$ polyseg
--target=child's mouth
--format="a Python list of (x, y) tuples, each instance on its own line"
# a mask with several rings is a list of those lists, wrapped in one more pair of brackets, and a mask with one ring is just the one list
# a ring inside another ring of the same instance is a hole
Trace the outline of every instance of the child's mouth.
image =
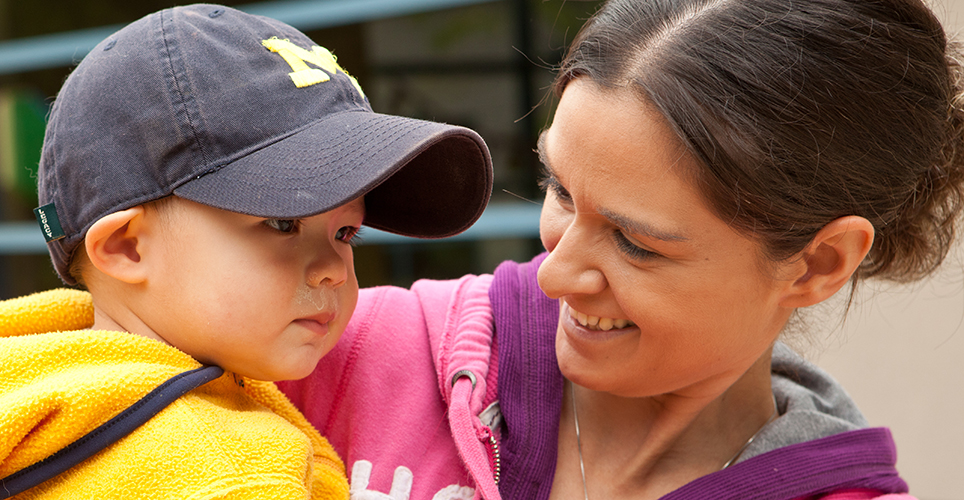
[(321, 335), (326, 335), (329, 330), (329, 322), (333, 319), (334, 315), (333, 313), (321, 313), (308, 317), (296, 319), (292, 322)]

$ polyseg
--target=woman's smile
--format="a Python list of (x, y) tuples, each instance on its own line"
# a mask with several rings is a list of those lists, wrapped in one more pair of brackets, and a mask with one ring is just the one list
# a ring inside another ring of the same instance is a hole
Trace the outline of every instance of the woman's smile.
[(594, 331), (607, 331), (623, 329), (632, 326), (636, 324), (630, 320), (622, 318), (612, 318), (589, 315), (577, 310), (564, 301), (561, 301), (571, 318), (587, 329)]

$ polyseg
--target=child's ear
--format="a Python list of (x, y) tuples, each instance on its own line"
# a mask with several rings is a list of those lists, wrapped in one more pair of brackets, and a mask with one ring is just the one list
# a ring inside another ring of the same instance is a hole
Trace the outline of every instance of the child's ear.
[(799, 266), (792, 266), (798, 271), (780, 304), (786, 307), (804, 307), (816, 304), (832, 296), (849, 280), (871, 248), (874, 237), (874, 228), (867, 219), (856, 216), (846, 216), (834, 220), (821, 229), (803, 252), (798, 256)]
[(145, 209), (141, 206), (128, 209), (110, 214), (96, 221), (88, 231), (85, 240), (85, 248), (91, 264), (101, 272), (120, 281), (133, 284), (143, 282), (146, 277), (146, 267), (142, 262), (143, 240), (142, 235), (145, 224)]

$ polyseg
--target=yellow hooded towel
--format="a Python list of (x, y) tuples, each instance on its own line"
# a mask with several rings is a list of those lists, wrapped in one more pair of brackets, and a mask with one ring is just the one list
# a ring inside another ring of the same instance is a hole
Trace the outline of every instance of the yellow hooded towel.
[[(15, 497), (21, 499), (348, 499), (348, 486), (344, 465), (331, 446), (273, 384), (227, 374), (186, 394), (132, 433), (68, 471)], [(0, 303), (0, 479), (54, 454), (131, 405), (171, 376), (202, 366), (185, 353), (155, 340), (121, 332), (82, 330), (93, 324), (93, 307), (89, 293), (62, 288)]]

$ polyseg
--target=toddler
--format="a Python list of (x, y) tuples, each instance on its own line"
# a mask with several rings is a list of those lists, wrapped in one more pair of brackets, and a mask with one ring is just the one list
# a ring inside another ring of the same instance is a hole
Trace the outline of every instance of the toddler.
[(463, 231), (481, 215), (492, 187), (491, 160), (482, 138), (465, 128), (374, 113), (358, 83), (339, 66), (332, 54), (286, 24), (216, 5), (194, 5), (159, 11), (127, 26), (94, 48), (70, 75), (53, 105), (41, 157), (37, 216), (58, 275), (69, 285), (82, 284), (90, 291), (54, 290), (0, 303), (0, 496), (27, 498), (348, 498), (344, 465), (329, 444), (269, 381), (304, 378), (337, 342), (355, 307), (358, 291), (352, 260), (352, 242), (362, 224), (410, 236), (443, 237)]

